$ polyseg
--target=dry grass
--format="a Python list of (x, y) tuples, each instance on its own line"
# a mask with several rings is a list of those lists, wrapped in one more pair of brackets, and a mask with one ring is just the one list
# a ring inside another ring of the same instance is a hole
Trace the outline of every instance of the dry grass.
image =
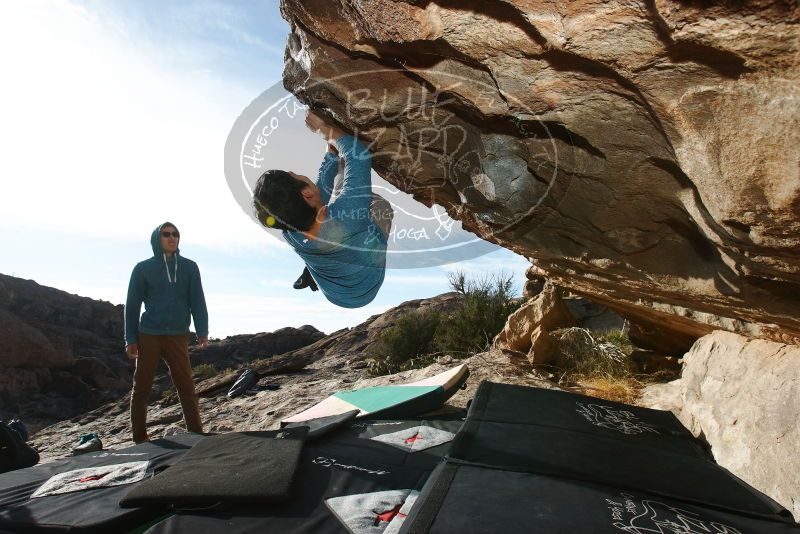
[(635, 404), (640, 395), (641, 390), (646, 384), (632, 376), (626, 376), (622, 377), (614, 376), (589, 376), (585, 377), (572, 377), (585, 394), (611, 401), (619, 402), (629, 404)]
[(640, 397), (642, 389), (648, 385), (679, 378), (673, 374), (665, 371), (652, 374), (638, 374), (632, 371), (633, 367), (629, 359), (633, 347), (626, 333), (622, 331), (610, 331), (594, 336), (583, 328), (569, 328), (551, 332), (559, 344), (559, 354), (556, 359), (560, 368), (553, 374), (560, 377), (558, 381), (559, 385), (602, 399), (630, 404), (635, 404)]
[(621, 350), (617, 344), (595, 338), (587, 329), (572, 327), (553, 331), (549, 334), (557, 343), (557, 354), (555, 358), (555, 363), (569, 374), (576, 376), (605, 376), (622, 377), (628, 375), (628, 354)]
[(627, 356), (628, 356), (633, 352), (634, 348), (626, 332), (619, 330), (611, 330), (600, 333), (596, 337), (597, 341), (602, 344), (609, 344), (614, 346), (617, 348)]

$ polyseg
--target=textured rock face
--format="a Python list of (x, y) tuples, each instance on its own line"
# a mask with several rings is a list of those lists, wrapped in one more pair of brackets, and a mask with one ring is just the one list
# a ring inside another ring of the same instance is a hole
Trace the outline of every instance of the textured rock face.
[(57, 350), (49, 339), (39, 330), (5, 310), (0, 309), (0, 345), (2, 349), (0, 364), (10, 367), (30, 366), (53, 367), (64, 367), (70, 365), (73, 360), (71, 352)]
[(46, 424), (75, 415), (116, 398), (130, 387), (133, 365), (122, 353), (122, 307), (39, 285), (35, 281), (0, 275), (0, 418), (22, 417), (33, 431)]
[(555, 346), (549, 332), (554, 329), (576, 325), (577, 321), (563, 301), (560, 289), (551, 284), (545, 284), (542, 292), (530, 300), (510, 316), (504, 328), (496, 337), (492, 343), (495, 348), (527, 353), (530, 363), (543, 364), (550, 363), (554, 355)]
[(644, 324), (655, 324), (693, 339), (718, 328), (795, 344), (800, 338), (800, 155), (798, 53), (800, 10), (795, 2), (765, 0), (713, 6), (678, 0), (560, 2), (529, 0), (443, 2), (371, 0), (282, 0), (282, 12), (294, 29), (288, 41), (284, 85), (302, 99), (372, 142), (374, 167), (380, 175), (426, 204), (439, 203), (475, 233), (532, 258), (550, 279)]
[(325, 337), (324, 333), (309, 325), (298, 328), (287, 327), (271, 332), (266, 332), (255, 334), (242, 334), (231, 336), (217, 342), (210, 343), (204, 350), (194, 346), (189, 349), (192, 365), (209, 364), (222, 368), (231, 367), (248, 362), (256, 358), (266, 358), (277, 354), (281, 354), (307, 346)]
[(800, 347), (761, 340), (751, 340), (732, 333), (717, 331), (698, 340), (684, 359), (683, 375), (680, 380), (664, 385), (650, 386), (641, 402), (651, 407), (674, 410), (684, 424), (697, 435), (703, 434), (712, 447), (715, 460), (738, 476), (766, 493), (800, 517), (800, 417)]

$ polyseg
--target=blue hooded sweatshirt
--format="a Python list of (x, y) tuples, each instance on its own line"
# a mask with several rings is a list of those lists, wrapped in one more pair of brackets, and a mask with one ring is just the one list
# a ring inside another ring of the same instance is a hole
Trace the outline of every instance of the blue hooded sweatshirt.
[[(174, 225), (166, 222), (157, 227), (152, 233), (151, 238), (153, 257), (138, 263), (133, 269), (130, 280), (125, 308), (125, 338), (126, 344), (138, 343), (139, 333), (158, 335), (176, 335), (189, 333), (190, 314), (193, 318), (197, 335), (201, 337), (208, 337), (208, 314), (201, 282), (200, 272), (196, 263), (179, 255), (179, 248), (169, 260), (161, 249), (160, 238), (161, 227)], [(140, 316), (142, 302), (145, 304), (145, 312)]]
[(371, 156), (367, 146), (351, 135), (345, 135), (333, 142), (345, 164), (342, 189), (336, 198), (332, 198), (335, 177), (338, 169), (339, 157), (330, 153), (326, 154), (320, 169), (317, 183), (323, 204), (327, 206), (328, 217), (323, 223), (315, 240), (308, 239), (302, 232), (284, 230), (283, 237), (304, 261), (309, 271), (326, 298), (335, 305), (347, 308), (358, 308), (370, 303), (376, 296), (385, 278), (387, 240), (370, 214), (372, 195), (371, 172)]

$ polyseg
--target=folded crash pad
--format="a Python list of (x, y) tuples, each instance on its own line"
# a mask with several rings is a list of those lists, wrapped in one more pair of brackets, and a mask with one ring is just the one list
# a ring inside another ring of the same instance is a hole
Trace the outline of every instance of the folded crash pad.
[(667, 451), (701, 457), (713, 461), (708, 446), (693, 436), (672, 412), (639, 407), (563, 391), (488, 382), (482, 382), (470, 406), (469, 417), (472, 421), (542, 426), (574, 431), (620, 440), (630, 446), (663, 449)]
[[(605, 427), (589, 424), (579, 431), (574, 429), (568, 418), (559, 426), (537, 424), (541, 421), (552, 421), (565, 413), (563, 399), (573, 394), (543, 395), (539, 388), (509, 387), (485, 381), (478, 388), (465, 423), (455, 440), (449, 455), (450, 460), (468, 464), (481, 465), (509, 471), (545, 474), (601, 483), (614, 487), (636, 489), (655, 494), (702, 504), (759, 514), (787, 513), (784, 508), (705, 457), (694, 447), (680, 449), (681, 438), (677, 436), (665, 447), (647, 433), (629, 434), (615, 432)], [(510, 411), (527, 413), (507, 417), (506, 421), (494, 422), (488, 416), (499, 407), (505, 407)], [(653, 410), (636, 409), (641, 422), (654, 421), (661, 416)], [(538, 417), (531, 416), (534, 411), (540, 413)]]
[(339, 414), (299, 422), (284, 424), (283, 428), (307, 427), (308, 431), (306, 441), (312, 441), (318, 439), (327, 434), (335, 431), (345, 425), (359, 414), (359, 410), (351, 410), (351, 411)]
[(229, 433), (207, 437), (199, 443), (180, 460), (164, 472), (137, 486), (120, 501), (120, 505), (125, 507), (170, 505), (177, 506), (206, 506), (221, 503), (249, 503), (280, 502), (288, 497), (308, 428), (300, 427), (275, 431)]
[[(444, 461), (422, 490), (401, 529), (400, 533), (491, 532), (679, 532), (683, 533), (796, 532), (787, 510), (713, 462), (669, 416), (658, 412), (565, 393), (545, 392), (539, 389), (481, 382), (468, 414)], [(640, 431), (624, 432), (634, 423)], [(586, 412), (587, 402), (594, 405)], [(658, 441), (662, 435), (667, 445)]]
[(437, 409), (464, 384), (469, 374), (468, 368), (464, 364), (429, 378), (412, 383), (396, 385), (371, 387), (348, 391), (337, 392), (315, 405), (283, 421), (282, 425), (344, 413), (355, 409), (359, 411), (359, 417), (372, 417), (406, 419)]
[(389, 533), (396, 532), (417, 492), (448, 449), (452, 438), (462, 424), (461, 417), (452, 417), (418, 420), (362, 419), (354, 420), (313, 442), (306, 442), (289, 498), (283, 502), (254, 505), (234, 504), (207, 510), (181, 510), (151, 528), (146, 534), (168, 534), (190, 532), (194, 534), (272, 532), (299, 534)]
[(403, 534), (497, 534), (530, 532), (553, 534), (591, 533), (596, 534), (733, 534), (753, 533), (764, 534), (800, 534), (800, 527), (786, 522), (766, 520), (642, 493), (574, 480), (529, 473), (523, 473), (476, 466), (448, 463), (442, 465), (429, 479), (399, 530)]
[[(123, 532), (163, 515), (167, 509), (162, 507), (125, 509), (118, 506), (118, 502), (133, 486), (128, 484), (109, 486), (101, 485), (123, 464), (146, 462), (145, 479), (174, 463), (205, 436), (188, 432), (114, 451), (100, 451), (28, 468), (0, 474), (0, 528), (16, 532)], [(80, 475), (65, 481), (72, 486), (68, 492), (36, 497), (32, 495), (58, 476), (77, 471)], [(87, 474), (85, 470), (91, 470), (93, 474)]]

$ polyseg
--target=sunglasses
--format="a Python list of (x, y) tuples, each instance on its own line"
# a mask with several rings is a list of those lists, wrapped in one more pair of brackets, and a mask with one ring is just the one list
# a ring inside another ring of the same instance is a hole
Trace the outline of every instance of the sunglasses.
[(178, 238), (180, 237), (180, 233), (177, 231), (171, 231), (173, 232), (167, 231), (162, 231), (161, 234), (163, 237), (167, 238), (171, 237)]

